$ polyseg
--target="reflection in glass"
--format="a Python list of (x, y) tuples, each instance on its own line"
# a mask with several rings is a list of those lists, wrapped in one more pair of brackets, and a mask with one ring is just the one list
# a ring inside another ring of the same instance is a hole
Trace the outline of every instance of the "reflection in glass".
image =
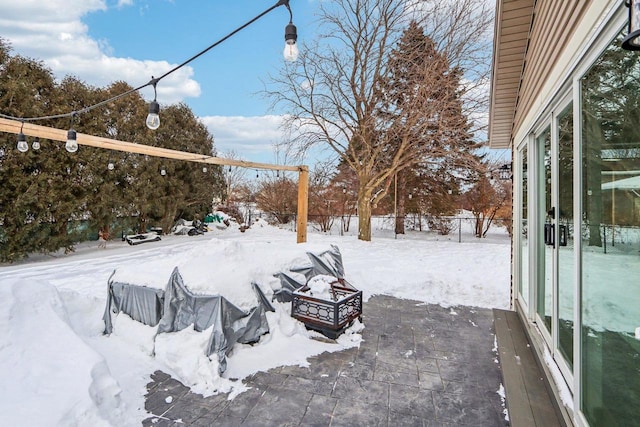
[(557, 120), (558, 138), (558, 192), (559, 196), (558, 203), (556, 242), (558, 250), (558, 348), (571, 369), (573, 365), (574, 280), (573, 202), (573, 125), (572, 104), (569, 104), (558, 116)]
[(519, 298), (523, 301), (525, 306), (529, 306), (529, 268), (528, 229), (528, 193), (527, 161), (527, 147), (525, 146), (521, 152), (521, 168), (522, 172), (521, 201), (521, 210), (520, 231), (521, 235), (520, 242), (520, 280), (518, 284)]
[[(553, 225), (553, 215), (549, 214), (552, 208), (551, 199), (551, 131), (549, 127), (538, 137), (536, 142), (540, 153), (539, 159), (540, 159), (539, 177), (543, 181), (539, 182), (538, 206), (540, 210), (539, 215), (541, 223), (538, 229), (545, 230), (545, 225)], [(544, 264), (540, 263), (541, 270), (538, 279), (538, 283), (536, 303), (536, 309), (546, 328), (547, 332), (551, 333), (552, 300), (553, 270), (553, 246), (546, 245), (544, 239), (539, 239), (540, 243), (538, 246), (538, 259), (544, 260)]]
[(620, 35), (601, 55), (581, 80), (582, 174), (582, 225), (581, 229), (582, 249), (582, 324), (581, 331), (582, 353), (582, 411), (591, 425), (616, 426), (637, 424), (640, 417), (640, 328), (640, 292), (640, 55), (620, 49)]

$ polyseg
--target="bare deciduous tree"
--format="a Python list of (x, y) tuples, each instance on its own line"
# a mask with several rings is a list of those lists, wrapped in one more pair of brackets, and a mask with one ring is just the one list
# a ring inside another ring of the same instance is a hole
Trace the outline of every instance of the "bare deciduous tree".
[[(329, 147), (353, 170), (359, 182), (358, 192), (359, 240), (371, 240), (371, 208), (386, 195), (394, 174), (419, 162), (425, 153), (422, 136), (429, 127), (432, 140), (449, 130), (442, 127), (442, 119), (450, 108), (444, 105), (429, 105), (428, 119), (424, 119), (429, 91), (424, 84), (396, 110), (393, 119), (380, 114), (385, 105), (389, 106), (387, 91), (381, 90), (389, 73), (388, 63), (391, 52), (410, 22), (416, 18), (433, 19), (432, 9), (428, 9), (429, 2), (413, 0), (336, 0), (331, 2), (321, 2), (319, 14), (322, 34), (315, 42), (304, 47), (297, 63), (288, 67), (278, 76), (273, 78), (274, 86), (266, 91), (276, 104), (284, 105), (289, 114), (286, 124), (298, 131), (292, 142), (303, 151), (319, 144)], [(465, 34), (478, 34), (477, 25), (486, 25), (487, 20), (478, 20), (474, 13), (460, 13), (465, 10), (470, 12), (477, 2), (469, 0), (463, 0), (449, 4), (455, 10), (458, 20), (449, 23), (445, 20), (434, 21), (431, 27), (438, 38), (434, 44), (447, 57), (449, 51), (460, 55), (455, 60), (462, 63), (459, 44), (459, 27), (465, 27)], [(419, 77), (427, 77), (435, 68), (424, 66)], [(426, 83), (434, 85), (433, 78)], [(438, 9), (438, 14), (447, 12)]]
[(481, 175), (479, 179), (473, 187), (463, 195), (463, 201), (464, 207), (472, 212), (475, 220), (475, 236), (479, 238), (485, 237), (493, 222), (500, 212), (507, 214), (509, 213), (508, 208), (511, 204), (512, 193), (511, 190), (511, 181), (507, 181), (497, 180), (493, 177), (490, 178), (485, 175)]
[(259, 187), (256, 197), (256, 202), (259, 209), (267, 213), (280, 224), (285, 224), (292, 220), (297, 208), (297, 184), (291, 179), (287, 177), (283, 173), (281, 177), (280, 174), (273, 174), (261, 181)]
[[(228, 166), (224, 166), (223, 174), (224, 174), (226, 189), (224, 192), (225, 198), (224, 196), (223, 204), (227, 206), (242, 200), (242, 198), (239, 193), (240, 187), (246, 187), (246, 181), (247, 169), (240, 167)], [(236, 151), (232, 150), (222, 154), (222, 157), (233, 160), (242, 160)]]

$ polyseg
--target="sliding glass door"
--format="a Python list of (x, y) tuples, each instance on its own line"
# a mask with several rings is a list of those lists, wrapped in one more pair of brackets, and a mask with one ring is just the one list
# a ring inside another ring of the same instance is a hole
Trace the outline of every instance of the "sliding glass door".
[(547, 125), (533, 138), (536, 149), (536, 178), (535, 197), (537, 245), (535, 264), (538, 268), (533, 272), (535, 279), (535, 320), (565, 375), (571, 380), (573, 365), (573, 343), (575, 270), (573, 195), (573, 177), (574, 173), (573, 160), (573, 104), (567, 101), (552, 113)]
[(605, 50), (580, 80), (581, 94), (582, 209), (581, 216), (581, 316), (582, 320), (581, 331), (581, 409), (591, 426), (616, 426), (637, 425), (640, 421), (640, 79), (640, 57), (637, 52), (623, 51), (620, 46), (621, 34)]

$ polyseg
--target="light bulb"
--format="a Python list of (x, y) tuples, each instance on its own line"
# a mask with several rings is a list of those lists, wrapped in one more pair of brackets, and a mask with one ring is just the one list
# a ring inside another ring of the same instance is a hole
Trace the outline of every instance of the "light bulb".
[(22, 152), (23, 153), (28, 151), (28, 144), (26, 140), (26, 137), (21, 131), (18, 136), (18, 140), (17, 147), (18, 151)]
[(41, 147), (41, 145), (38, 137), (36, 137), (33, 142), (32, 144), (32, 148), (35, 150), (39, 150)]
[(66, 150), (71, 153), (73, 153), (77, 152), (78, 148), (78, 144), (76, 138), (76, 132), (73, 128), (68, 131), (67, 140), (65, 146)]
[(202, 169), (203, 173), (206, 173), (208, 171), (207, 167), (203, 167)]
[(294, 62), (297, 60), (299, 53), (296, 42), (291, 40), (288, 40), (285, 45), (284, 52), (283, 50), (284, 59), (289, 62)]
[(158, 129), (160, 125), (159, 110), (159, 105), (154, 99), (149, 105), (149, 113), (146, 120), (146, 124), (149, 129), (154, 130)]
[(297, 39), (297, 29), (295, 25), (290, 22), (285, 29), (285, 47), (283, 53), (285, 60), (291, 62), (296, 61), (299, 53), (298, 48), (296, 43)]
[(113, 162), (110, 161), (108, 164), (108, 170), (114, 170), (114, 166), (115, 167)]
[(160, 172), (161, 175), (164, 176), (166, 175), (166, 171), (163, 167)]

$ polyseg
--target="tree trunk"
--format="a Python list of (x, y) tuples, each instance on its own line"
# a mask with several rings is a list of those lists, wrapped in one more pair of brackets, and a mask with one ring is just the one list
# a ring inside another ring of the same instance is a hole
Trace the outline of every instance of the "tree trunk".
[(476, 214), (475, 217), (475, 237), (480, 238), (482, 238), (482, 233), (484, 222), (484, 218), (483, 214)]
[(167, 207), (166, 212), (164, 216), (161, 221), (161, 225), (163, 233), (170, 234), (173, 226), (175, 222), (177, 214), (177, 203), (173, 202)]
[(358, 239), (365, 241), (371, 241), (371, 190), (364, 190), (360, 189), (358, 197), (358, 216), (359, 222)]
[(139, 233), (144, 233), (146, 232), (147, 224), (147, 218), (146, 214), (142, 213), (141, 213), (139, 217), (138, 232)]
[(395, 192), (396, 202), (395, 234), (405, 234), (405, 197), (406, 177), (403, 173), (399, 175), (397, 181), (397, 187)]
[(588, 192), (585, 199), (586, 208), (589, 231), (589, 246), (601, 247), (603, 239), (601, 234), (602, 210), (601, 169), (601, 143), (604, 138), (599, 122), (589, 114), (587, 114), (587, 125), (585, 150), (586, 154), (586, 179)]

